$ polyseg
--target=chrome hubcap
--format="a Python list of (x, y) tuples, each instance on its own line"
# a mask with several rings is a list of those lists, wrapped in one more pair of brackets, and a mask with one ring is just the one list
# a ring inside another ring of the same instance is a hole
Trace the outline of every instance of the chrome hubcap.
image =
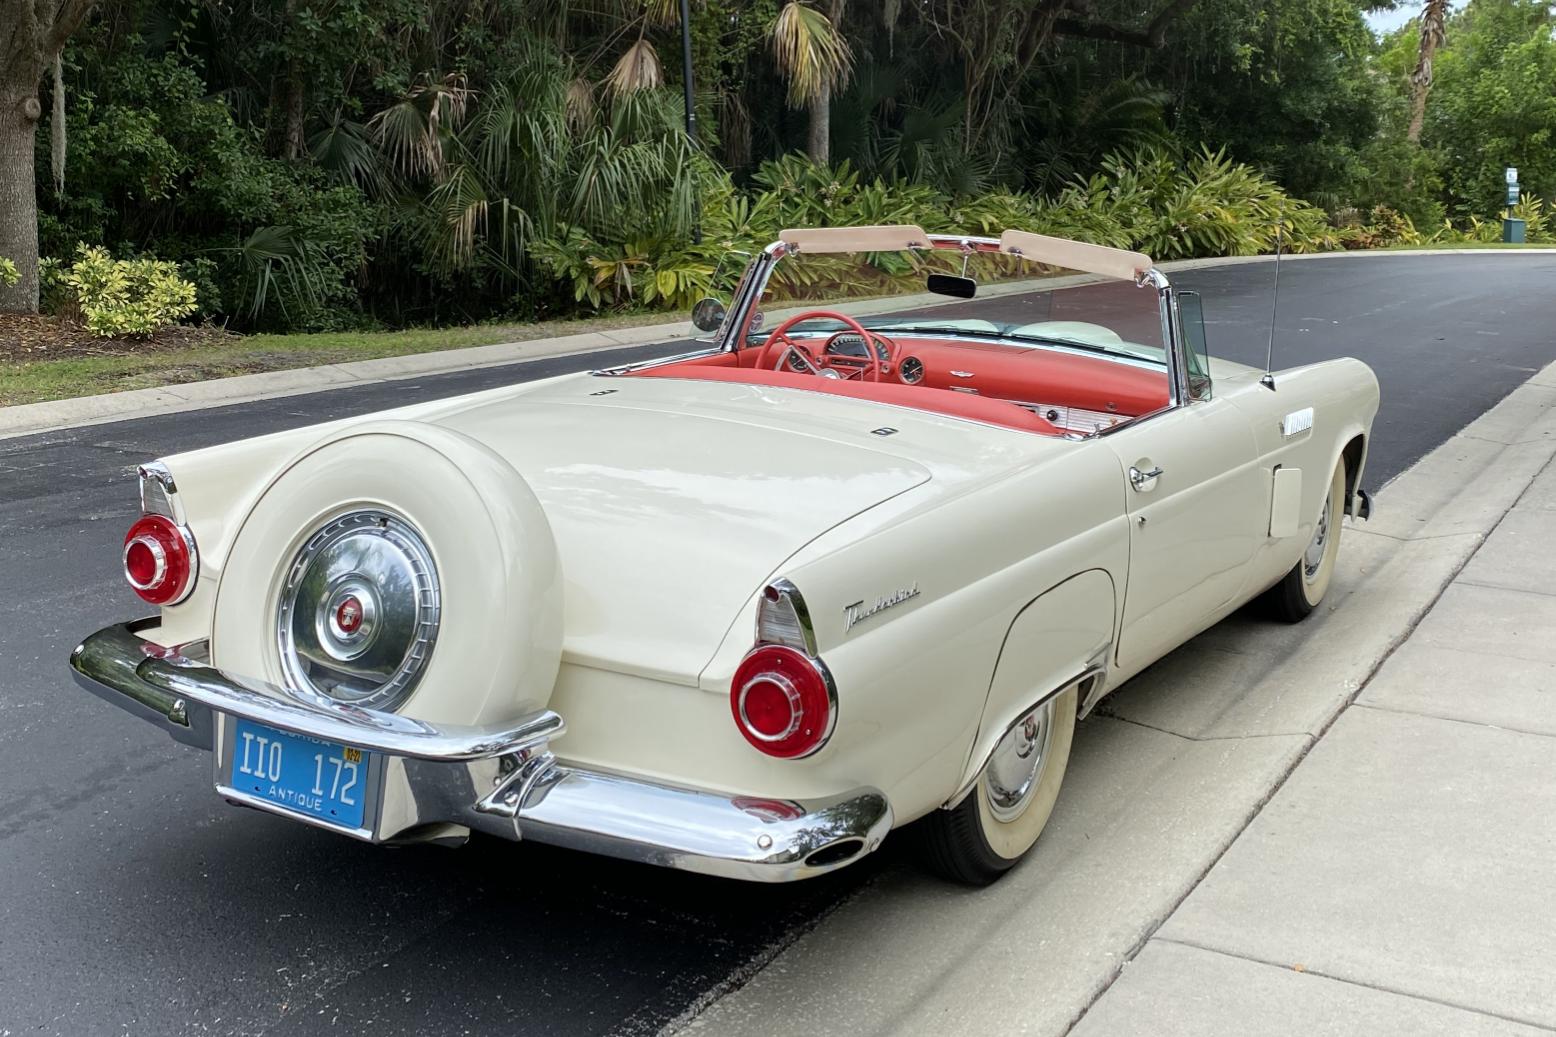
[(1315, 528), (1314, 536), (1304, 555), (1304, 577), (1307, 582), (1312, 582), (1321, 568), (1327, 543), (1332, 496), (1326, 496), (1324, 505)]
[(996, 746), (986, 767), (984, 783), (991, 812), (999, 821), (1011, 821), (1023, 812), (1034, 792), (1047, 755), (1056, 703), (1052, 698), (1018, 720), (1005, 734)]
[(333, 520), (316, 531), (299, 551), (289, 567), (277, 610), (277, 632), (282, 663), (290, 684), (346, 703), (390, 709), (410, 694), (425, 668), (439, 629), (440, 599), (436, 570), (430, 552), (419, 533), (403, 519), (379, 510), (364, 510)]

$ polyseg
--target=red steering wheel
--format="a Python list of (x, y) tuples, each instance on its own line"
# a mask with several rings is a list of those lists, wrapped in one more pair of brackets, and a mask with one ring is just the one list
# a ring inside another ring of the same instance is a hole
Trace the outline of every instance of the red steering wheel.
[[(832, 311), (814, 310), (801, 313), (785, 321), (769, 335), (756, 365), (782, 371), (791, 355), (807, 373), (822, 377), (851, 378), (879, 382), (883, 368), (889, 372), (896, 364), (896, 346), (890, 340), (872, 333), (851, 317)], [(787, 333), (797, 324), (815, 319), (829, 319), (841, 323), (860, 336), (868, 356), (864, 358), (848, 356), (814, 355), (788, 337)], [(888, 356), (884, 363), (878, 358), (882, 347)]]

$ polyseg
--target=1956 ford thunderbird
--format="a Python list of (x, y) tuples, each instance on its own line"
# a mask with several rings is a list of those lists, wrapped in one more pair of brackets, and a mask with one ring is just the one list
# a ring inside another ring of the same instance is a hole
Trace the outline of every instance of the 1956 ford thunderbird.
[[(709, 348), (670, 360), (520, 384), (167, 457), (140, 468), (141, 516), (124, 537), (124, 575), (157, 615), (92, 633), (70, 657), (84, 687), (213, 755), (215, 788), (224, 799), (374, 842), (462, 842), (474, 830), (743, 879), (791, 881), (842, 867), (873, 851), (893, 828), (911, 824), (931, 866), (962, 882), (991, 882), (1033, 847), (1056, 801), (1077, 719), (1133, 674), (1252, 599), (1290, 622), (1319, 606), (1334, 572), (1343, 514), (1366, 518), (1370, 500), (1360, 486), (1379, 389), (1367, 366), (1346, 358), (1269, 374), (1207, 357), (1198, 297), (1176, 292), (1145, 255), (1010, 230), (997, 238), (931, 234), (897, 226), (788, 230), (751, 262), (728, 305), (706, 300), (693, 317)], [(801, 310), (767, 332), (761, 307), (833, 284), (886, 284), (882, 271), (922, 278), (928, 293), (834, 311)]]

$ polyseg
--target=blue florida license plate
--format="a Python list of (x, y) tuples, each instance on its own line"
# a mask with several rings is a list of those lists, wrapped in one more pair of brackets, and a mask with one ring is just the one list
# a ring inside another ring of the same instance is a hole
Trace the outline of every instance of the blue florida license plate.
[(272, 728), (243, 719), (236, 719), (231, 762), (230, 785), (234, 790), (346, 829), (362, 829), (367, 796), (371, 754), (362, 750)]

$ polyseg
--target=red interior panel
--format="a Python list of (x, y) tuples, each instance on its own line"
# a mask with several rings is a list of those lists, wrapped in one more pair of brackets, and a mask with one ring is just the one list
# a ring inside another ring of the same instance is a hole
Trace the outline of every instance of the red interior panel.
[(886, 403), (1044, 434), (1057, 434), (1058, 430), (1047, 420), (1013, 403), (967, 394), (931, 390), (890, 381), (872, 382), (838, 380), (782, 371), (756, 370), (685, 362), (636, 372), (636, 376), (679, 378), (776, 386)]
[(1159, 409), (1168, 402), (1166, 374), (1109, 360), (1041, 349), (1008, 346), (995, 343), (978, 343), (899, 337), (892, 340), (897, 346), (898, 361), (914, 355), (924, 363), (923, 388), (973, 388), (983, 396), (1034, 403), (1053, 403), (1128, 416), (1138, 416)]
[[(1110, 360), (1048, 350), (934, 337), (892, 336), (898, 363), (880, 383), (822, 378), (807, 374), (753, 369), (761, 349), (754, 347), (734, 353), (720, 353), (635, 372), (642, 376), (677, 377), (783, 386), (901, 405), (1026, 430), (1057, 434), (1053, 424), (1013, 402), (1071, 407), (1128, 418), (1150, 413), (1168, 404), (1169, 397), (1165, 373)], [(924, 379), (914, 386), (900, 382), (901, 360), (914, 356), (923, 364)], [(822, 348), (823, 338), (798, 339), (814, 351)]]

